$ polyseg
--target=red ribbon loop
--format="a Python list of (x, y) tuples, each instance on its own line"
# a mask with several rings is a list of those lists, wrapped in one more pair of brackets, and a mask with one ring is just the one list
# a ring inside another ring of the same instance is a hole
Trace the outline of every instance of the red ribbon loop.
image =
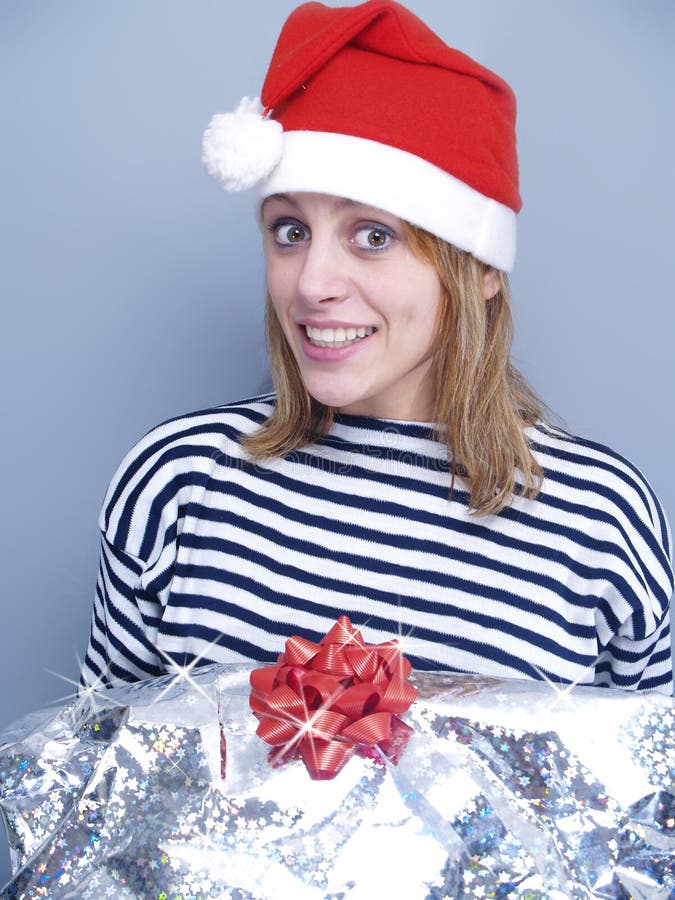
[(304, 666), (313, 658), (320, 649), (320, 645), (311, 642), (299, 636), (292, 636), (286, 643), (284, 656), (286, 664), (292, 666)]
[(379, 706), (383, 691), (381, 687), (368, 683), (361, 683), (345, 689), (341, 695), (337, 697), (333, 707), (346, 715), (353, 721), (374, 711)]
[(250, 706), (259, 723), (257, 734), (276, 749), (271, 752), (270, 760), (275, 765), (300, 756), (313, 779), (328, 779), (334, 777), (357, 749), (362, 755), (378, 759), (376, 748), (397, 763), (413, 730), (397, 717), (407, 710), (417, 697), (417, 690), (406, 681), (413, 667), (403, 656), (396, 641), (368, 646), (346, 616), (341, 616), (318, 645), (299, 636), (290, 637), (276, 665), (254, 670), (251, 674)]

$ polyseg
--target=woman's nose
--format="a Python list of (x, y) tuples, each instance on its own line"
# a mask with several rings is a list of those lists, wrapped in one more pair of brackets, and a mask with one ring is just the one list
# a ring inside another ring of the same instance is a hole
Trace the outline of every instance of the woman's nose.
[(329, 238), (312, 238), (304, 254), (298, 282), (298, 290), (303, 299), (311, 303), (320, 303), (328, 301), (340, 301), (345, 299), (349, 292), (349, 281), (347, 276), (344, 255), (338, 242)]

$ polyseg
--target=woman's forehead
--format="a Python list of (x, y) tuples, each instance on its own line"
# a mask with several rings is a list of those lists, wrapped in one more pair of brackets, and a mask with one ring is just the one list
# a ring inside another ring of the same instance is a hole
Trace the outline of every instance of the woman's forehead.
[(379, 215), (397, 218), (395, 215), (379, 208), (350, 198), (322, 193), (296, 191), (298, 192), (286, 192), (271, 194), (262, 201), (261, 209), (265, 210), (266, 206), (275, 202), (293, 206), (298, 209), (305, 208), (319, 209), (338, 212), (345, 210), (362, 210)]

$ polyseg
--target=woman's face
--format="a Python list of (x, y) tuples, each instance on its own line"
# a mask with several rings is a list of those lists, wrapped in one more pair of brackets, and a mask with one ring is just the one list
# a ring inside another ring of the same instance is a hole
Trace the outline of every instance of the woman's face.
[(317, 401), (348, 413), (384, 418), (428, 421), (433, 413), (433, 348), (442, 289), (435, 267), (413, 255), (406, 241), (401, 220), (390, 214), (352, 201), (327, 195), (300, 192), (271, 196), (263, 203), (262, 220), (269, 292), (279, 320), (298, 363), (306, 389)]

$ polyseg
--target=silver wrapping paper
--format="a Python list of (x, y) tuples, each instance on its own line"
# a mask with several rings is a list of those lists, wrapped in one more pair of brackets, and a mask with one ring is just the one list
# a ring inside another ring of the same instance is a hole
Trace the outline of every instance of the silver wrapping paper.
[(2, 891), (2, 898), (94, 898), (270, 900), (328, 900), (478, 898), (656, 898), (675, 899), (675, 718), (672, 699), (655, 693), (636, 694), (589, 688), (569, 690), (534, 682), (497, 681), (436, 673), (415, 674), (419, 698), (403, 718), (415, 731), (397, 767), (377, 752), (352, 758), (332, 781), (312, 781), (300, 760), (271, 767), (268, 747), (255, 734), (257, 723), (248, 708), (248, 666), (214, 666), (194, 673), (98, 692), (55, 711), (31, 715), (0, 735), (0, 809), (10, 841), (14, 878)]

